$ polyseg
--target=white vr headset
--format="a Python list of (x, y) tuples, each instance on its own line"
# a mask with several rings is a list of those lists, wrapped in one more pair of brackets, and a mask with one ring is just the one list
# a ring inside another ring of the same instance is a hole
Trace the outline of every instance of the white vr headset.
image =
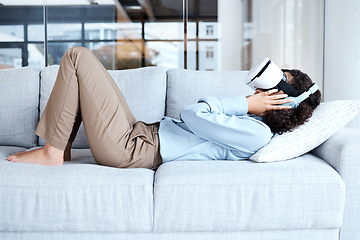
[(293, 100), (292, 102), (283, 104), (281, 105), (288, 105), (295, 109), (299, 104), (306, 99), (312, 94), (316, 92), (319, 88), (315, 82), (309, 89), (309, 90), (301, 94), (297, 91), (294, 87), (287, 83), (287, 78), (285, 73), (269, 58), (265, 58), (254, 66), (251, 69), (245, 79), (246, 84), (255, 90), (258, 89), (267, 90), (275, 88), (281, 90), (285, 93), (290, 96), (289, 98)]

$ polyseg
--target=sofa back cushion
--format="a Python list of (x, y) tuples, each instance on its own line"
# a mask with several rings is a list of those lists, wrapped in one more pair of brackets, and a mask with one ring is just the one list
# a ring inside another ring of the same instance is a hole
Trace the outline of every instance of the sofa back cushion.
[[(143, 121), (149, 123), (159, 121), (164, 116), (165, 108), (166, 86), (166, 69), (158, 67), (147, 67), (128, 70), (110, 70), (109, 72), (112, 77), (123, 94), (130, 108), (137, 120)], [(54, 85), (59, 67), (57, 64), (53, 66), (47, 67), (41, 72), (40, 108), (41, 116), (43, 112)], [(72, 146), (75, 148), (89, 148), (88, 144), (83, 126), (83, 124), (81, 124), (79, 131)], [(39, 138), (39, 145), (44, 145), (46, 140)]]
[(0, 87), (1, 91), (0, 98), (0, 145), (30, 147), (36, 146), (37, 140), (37, 136), (34, 134), (38, 119), (39, 89), (39, 79), (40, 69), (32, 67), (25, 67), (23, 68), (0, 70)]
[(167, 100), (166, 115), (170, 117), (179, 118), (179, 114), (183, 107), (197, 102), (200, 98), (210, 96), (219, 98), (240, 95), (249, 95), (255, 92), (245, 84), (244, 79), (247, 74), (247, 71), (216, 72), (175, 69), (170, 69), (167, 73), (168, 80), (167, 91)]

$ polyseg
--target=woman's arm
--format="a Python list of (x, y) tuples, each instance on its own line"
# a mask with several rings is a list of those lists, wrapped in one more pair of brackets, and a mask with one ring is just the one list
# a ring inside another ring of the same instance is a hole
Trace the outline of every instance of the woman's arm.
[(235, 97), (219, 99), (211, 97), (200, 99), (198, 103), (196, 104), (185, 107), (181, 113), (181, 118), (192, 132), (198, 136), (214, 143), (233, 150), (240, 150), (255, 151), (268, 143), (272, 136), (272, 134), (268, 126), (262, 122), (247, 116), (248, 110), (248, 102), (246, 97), (237, 96)]
[(277, 89), (271, 89), (273, 90), (265, 91), (257, 90), (255, 94), (247, 97), (248, 107), (248, 113), (254, 114), (260, 116), (266, 111), (271, 110), (278, 110), (289, 109), (292, 107), (290, 106), (284, 106), (279, 104), (282, 104), (287, 103), (293, 101), (292, 99), (284, 99), (289, 96), (281, 91), (279, 93)]

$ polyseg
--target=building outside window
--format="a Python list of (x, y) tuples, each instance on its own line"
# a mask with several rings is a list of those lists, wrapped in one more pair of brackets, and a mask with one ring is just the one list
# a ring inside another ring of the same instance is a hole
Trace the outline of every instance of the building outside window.
[(207, 47), (206, 50), (206, 58), (214, 58), (214, 48), (212, 47)]
[(211, 36), (215, 35), (214, 34), (214, 26), (210, 25), (207, 25), (206, 28), (206, 35)]

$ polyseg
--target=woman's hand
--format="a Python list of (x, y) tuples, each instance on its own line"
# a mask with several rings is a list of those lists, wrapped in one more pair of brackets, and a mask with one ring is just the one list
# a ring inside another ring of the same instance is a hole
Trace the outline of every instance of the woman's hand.
[(290, 99), (284, 99), (289, 96), (281, 91), (279, 93), (277, 89), (273, 89), (268, 91), (262, 92), (258, 92), (253, 95), (247, 97), (248, 107), (248, 113), (253, 114), (260, 116), (265, 112), (269, 110), (276, 110), (291, 109), (291, 106), (284, 106), (279, 104), (287, 103), (293, 101)]

